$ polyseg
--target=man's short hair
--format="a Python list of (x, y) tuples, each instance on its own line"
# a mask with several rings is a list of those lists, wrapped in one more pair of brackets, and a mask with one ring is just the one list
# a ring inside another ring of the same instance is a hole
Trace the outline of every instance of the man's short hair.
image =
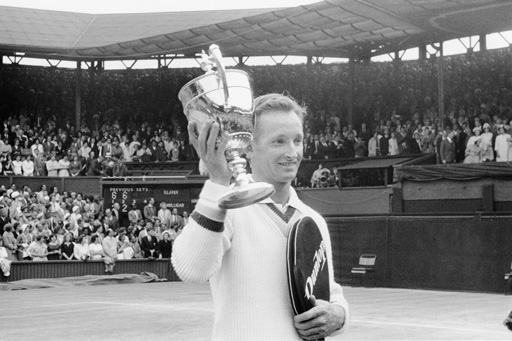
[(272, 93), (260, 96), (255, 99), (255, 106), (253, 122), (254, 123), (253, 132), (253, 137), (256, 130), (256, 122), (259, 116), (269, 112), (274, 112), (279, 111), (284, 112), (288, 112), (292, 111), (296, 113), (302, 123), (304, 122), (304, 118), (307, 112), (307, 108), (298, 104), (291, 96), (275, 93)]
[(259, 116), (267, 112), (274, 111), (282, 111), (287, 112), (292, 111), (296, 113), (302, 121), (307, 112), (307, 108), (298, 104), (294, 98), (282, 94), (274, 93), (263, 95), (256, 98), (255, 100), (254, 121)]

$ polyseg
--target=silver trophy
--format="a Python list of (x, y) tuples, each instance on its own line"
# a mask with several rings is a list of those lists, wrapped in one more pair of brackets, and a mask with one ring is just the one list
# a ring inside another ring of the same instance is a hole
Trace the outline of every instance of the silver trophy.
[(205, 74), (192, 80), (182, 87), (178, 95), (184, 109), (184, 113), (189, 121), (195, 121), (199, 123), (214, 120), (219, 123), (222, 131), (227, 131), (230, 137), (225, 155), (230, 169), (235, 180), (235, 186), (231, 191), (219, 200), (219, 207), (226, 209), (240, 208), (260, 201), (271, 196), (274, 192), (274, 187), (270, 184), (262, 182), (256, 183), (249, 183), (245, 168), (247, 163), (245, 159), (240, 156), (246, 152), (252, 138), (254, 107), (254, 100), (248, 74), (244, 71), (231, 69), (226, 71), (222, 63), (222, 55), (217, 45), (210, 45), (208, 56), (203, 50), (202, 55), (201, 67), (205, 72)]

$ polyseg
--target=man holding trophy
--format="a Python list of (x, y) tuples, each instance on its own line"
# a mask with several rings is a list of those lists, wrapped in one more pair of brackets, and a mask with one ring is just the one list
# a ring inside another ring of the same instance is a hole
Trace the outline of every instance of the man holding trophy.
[[(188, 130), (190, 141), (207, 168), (210, 178), (205, 183), (191, 218), (174, 244), (172, 262), (177, 273), (183, 281), (204, 283), (210, 281), (215, 308), (213, 340), (315, 340), (339, 333), (347, 323), (349, 310), (341, 286), (334, 281), (331, 246), (326, 222), (318, 213), (301, 202), (291, 184), (296, 175), (303, 156), (303, 117), (306, 111), (291, 98), (280, 94), (268, 94), (252, 100), (252, 91), (248, 85), (248, 76), (240, 77), (241, 70), (223, 70), (219, 48), (212, 44), (210, 57), (217, 65), (217, 72), (210, 71), (186, 85), (179, 94), (189, 121)], [(310, 298), (313, 308), (296, 316), (291, 302), (287, 277), (286, 248), (288, 234), (294, 223), (304, 216), (310, 216), (317, 224), (326, 244), (328, 262), (330, 301)], [(245, 161), (239, 157), (244, 154), (251, 160), (252, 175), (245, 174)], [(241, 97), (251, 98), (250, 103), (241, 103)], [(212, 92), (208, 90), (210, 82), (208, 78), (212, 79)], [(186, 88), (194, 88), (188, 96)]]

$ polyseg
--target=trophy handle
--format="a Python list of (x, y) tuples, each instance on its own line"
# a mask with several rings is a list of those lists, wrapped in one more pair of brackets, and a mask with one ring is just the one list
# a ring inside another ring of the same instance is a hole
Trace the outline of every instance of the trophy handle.
[(229, 92), (226, 75), (224, 66), (222, 63), (222, 55), (220, 49), (217, 45), (213, 44), (209, 47), (210, 56), (209, 58), (213, 60), (213, 61), (217, 66), (217, 70), (223, 84), (224, 96), (224, 104), (225, 108), (229, 108)]

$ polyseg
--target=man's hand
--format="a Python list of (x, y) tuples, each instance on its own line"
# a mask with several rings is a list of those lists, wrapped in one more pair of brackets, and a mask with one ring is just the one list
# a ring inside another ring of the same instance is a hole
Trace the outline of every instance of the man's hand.
[(219, 136), (220, 126), (217, 122), (209, 121), (203, 123), (199, 132), (198, 130), (199, 124), (195, 120), (188, 123), (188, 130), (190, 142), (196, 150), (198, 155), (207, 167), (210, 178), (214, 183), (228, 186), (231, 178), (231, 171), (230, 171), (224, 154), (229, 140), (229, 134), (225, 131), (220, 138), (220, 143), (217, 144), (217, 140)]
[(313, 295), (310, 300), (314, 308), (294, 317), (294, 325), (302, 339), (307, 340), (316, 340), (329, 336), (344, 325), (345, 319), (345, 313), (342, 307), (323, 300), (316, 300)]

